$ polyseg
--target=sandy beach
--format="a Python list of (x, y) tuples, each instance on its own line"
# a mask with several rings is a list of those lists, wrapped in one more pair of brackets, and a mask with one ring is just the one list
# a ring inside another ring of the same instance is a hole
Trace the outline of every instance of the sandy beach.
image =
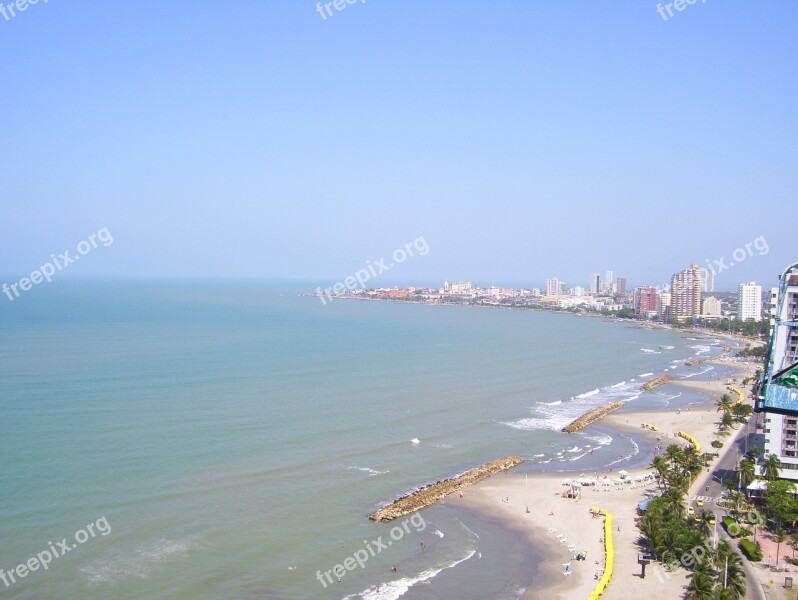
[[(635, 524), (638, 502), (657, 493), (657, 484), (654, 480), (634, 481), (653, 471), (646, 468), (627, 471), (626, 479), (632, 483), (611, 483), (620, 479), (621, 465), (615, 469), (567, 475), (525, 475), (514, 473), (488, 479), (468, 490), (463, 498), (452, 498), (447, 500), (498, 518), (508, 527), (528, 534), (531, 542), (544, 549), (546, 560), (538, 567), (545, 584), (526, 591), (524, 599), (551, 598), (589, 598), (604, 568), (604, 518), (590, 513), (593, 507), (604, 509), (612, 515), (613, 539), (615, 563), (612, 579), (602, 599), (621, 600), (633, 597), (682, 598), (688, 575), (685, 570), (667, 574), (656, 562), (648, 565), (646, 579), (640, 577), (638, 534)], [(715, 402), (723, 393), (728, 393), (725, 380), (698, 381), (686, 380), (675, 384), (706, 392), (711, 398), (705, 403), (680, 410), (661, 410), (616, 413), (603, 418), (602, 424), (624, 432), (647, 437), (663, 448), (672, 443), (687, 445), (687, 441), (677, 436), (675, 432), (684, 431), (697, 439), (703, 452), (715, 451), (711, 446), (719, 417)], [(562, 493), (569, 489), (564, 479), (605, 478), (609, 485), (584, 486), (578, 499), (565, 498)], [(753, 363), (718, 362), (735, 368), (735, 385), (748, 392), (739, 382), (742, 378), (753, 373)], [(654, 432), (641, 427), (642, 423), (654, 424), (659, 431)], [(573, 559), (579, 552), (587, 552), (586, 560)], [(691, 495), (696, 494), (697, 482), (690, 490)], [(727, 444), (721, 451), (721, 456), (731, 446)]]

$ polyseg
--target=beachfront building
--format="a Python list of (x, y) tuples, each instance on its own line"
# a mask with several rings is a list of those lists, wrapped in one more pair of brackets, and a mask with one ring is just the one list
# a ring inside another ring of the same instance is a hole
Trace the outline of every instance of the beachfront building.
[(460, 282), (454, 282), (450, 283), (445, 280), (442, 292), (446, 294), (467, 294), (472, 292), (472, 285), (470, 281)]
[(701, 311), (702, 281), (701, 272), (699, 265), (693, 264), (690, 268), (673, 275), (671, 282), (671, 300), (670, 307), (671, 321), (681, 321), (692, 320), (700, 315)]
[(634, 289), (633, 308), (636, 315), (647, 315), (651, 312), (659, 313), (660, 307), (660, 297), (659, 290), (654, 286), (641, 286)]
[(756, 410), (765, 413), (765, 454), (776, 454), (781, 462), (780, 477), (798, 481), (798, 262), (786, 270), (781, 278), (774, 316), (771, 322), (772, 333), (761, 388), (756, 403)]
[(722, 310), (721, 301), (717, 298), (710, 296), (703, 299), (701, 317), (704, 319), (719, 319), (722, 315)]
[(659, 313), (660, 319), (667, 322), (669, 319), (670, 310), (672, 297), (670, 292), (664, 291), (660, 293), (660, 311)]
[(627, 279), (624, 277), (618, 277), (616, 281), (616, 290), (617, 294), (622, 295), (626, 295), (627, 291)]
[(556, 277), (551, 278), (547, 279), (546, 295), (550, 297), (555, 296), (559, 296), (563, 294), (564, 282), (560, 280)]
[(740, 321), (746, 321), (751, 320), (759, 322), (762, 317), (762, 288), (753, 281), (746, 283), (740, 284), (738, 298), (738, 317)]

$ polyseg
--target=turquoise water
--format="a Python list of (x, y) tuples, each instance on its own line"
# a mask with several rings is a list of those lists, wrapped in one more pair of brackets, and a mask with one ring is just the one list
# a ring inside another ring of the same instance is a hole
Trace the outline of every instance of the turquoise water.
[(316, 577), (392, 528), (366, 520), (380, 503), (418, 486), (511, 453), (529, 458), (521, 470), (583, 470), (645, 458), (639, 443), (598, 426), (569, 437), (557, 430), (586, 409), (615, 398), (654, 407), (697, 399), (673, 387), (640, 396), (637, 389), (648, 373), (706, 377), (716, 375), (682, 366), (685, 358), (718, 354), (717, 343), (684, 338), (672, 331), (650, 331), (600, 319), (548, 313), (347, 301), (328, 303), (299, 295), (317, 285), (289, 283), (54, 282), (1, 305), (0, 455), (3, 467), (0, 495), (0, 567), (8, 571), (104, 515), (112, 528), (7, 587), (0, 581), (2, 598), (288, 599), (361, 597), (446, 598), (460, 584), (463, 598), (513, 597), (534, 579), (534, 556), (492, 560), (495, 538), (473, 530), (489, 527), (437, 506), (424, 512), (425, 529), (406, 531), (402, 539), (324, 589)]

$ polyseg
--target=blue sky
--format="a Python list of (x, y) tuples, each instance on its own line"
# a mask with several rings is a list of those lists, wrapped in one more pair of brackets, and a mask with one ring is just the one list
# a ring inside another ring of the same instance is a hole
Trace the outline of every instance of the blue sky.
[(341, 278), (423, 235), (430, 252), (395, 267), (390, 277), (408, 280), (470, 279), (535, 285), (556, 274), (570, 285), (587, 285), (590, 274), (611, 269), (635, 283), (660, 283), (694, 260), (703, 266), (764, 235), (770, 252), (749, 257), (718, 277), (719, 288), (753, 278), (768, 285), (787, 263), (798, 259), (795, 225), (798, 184), (798, 74), (797, 2), (699, 1), (664, 22), (650, 0), (606, 2), (450, 2), (366, 0), (322, 19), (311, 0), (284, 2), (98, 2), (43, 0), (7, 21), (0, 16), (0, 87), (2, 94), (0, 217), (0, 273), (23, 275), (105, 226), (115, 241), (62, 273), (66, 276)]

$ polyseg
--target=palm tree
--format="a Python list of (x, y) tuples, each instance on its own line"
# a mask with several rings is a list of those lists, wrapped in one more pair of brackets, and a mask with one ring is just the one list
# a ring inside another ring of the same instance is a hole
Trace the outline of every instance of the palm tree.
[(672, 467), (675, 467), (679, 462), (682, 456), (682, 449), (679, 445), (675, 444), (670, 444), (667, 448), (665, 453), (670, 460)]
[(720, 429), (726, 430), (733, 426), (735, 421), (731, 414), (725, 411), (720, 422)]
[(697, 530), (705, 537), (709, 537), (712, 531), (712, 526), (710, 522), (714, 515), (713, 512), (706, 509), (701, 509), (695, 518)]
[(718, 598), (724, 600), (737, 600), (745, 597), (746, 587), (745, 574), (740, 556), (736, 553), (728, 541), (724, 540), (718, 544), (713, 561), (719, 572), (717, 576)]
[(761, 474), (769, 481), (774, 481), (779, 478), (780, 461), (777, 455), (773, 454), (769, 454), (761, 466)]
[(685, 597), (686, 600), (713, 600), (714, 596), (713, 592), (715, 585), (713, 576), (709, 570), (697, 569), (692, 573)]
[(752, 483), (756, 477), (755, 464), (753, 460), (749, 459), (745, 459), (741, 461), (739, 470), (741, 486), (746, 487)]
[(757, 458), (761, 455), (761, 449), (756, 445), (752, 445), (746, 454), (747, 458), (755, 462)]
[(717, 412), (724, 411), (722, 412), (727, 413), (732, 409), (734, 402), (729, 395), (724, 393), (719, 400), (716, 401), (717, 408)]
[(668, 512), (683, 517), (686, 511), (683, 495), (683, 491), (677, 487), (670, 487), (660, 495), (664, 502), (664, 509)]
[(653, 459), (649, 467), (656, 471), (658, 484), (663, 485), (665, 480), (665, 476), (669, 468), (668, 460), (664, 455), (658, 454)]

